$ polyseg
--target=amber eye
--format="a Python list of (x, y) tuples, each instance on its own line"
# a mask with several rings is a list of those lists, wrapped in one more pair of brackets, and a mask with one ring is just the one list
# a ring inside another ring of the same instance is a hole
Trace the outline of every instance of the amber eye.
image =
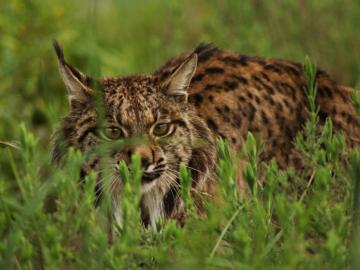
[(107, 127), (106, 129), (105, 127), (104, 134), (107, 138), (111, 140), (115, 140), (120, 139), (123, 135), (123, 133), (121, 129), (116, 127)]
[(154, 126), (152, 131), (153, 135), (157, 136), (158, 137), (163, 137), (169, 135), (171, 133), (173, 125), (170, 123), (159, 123)]

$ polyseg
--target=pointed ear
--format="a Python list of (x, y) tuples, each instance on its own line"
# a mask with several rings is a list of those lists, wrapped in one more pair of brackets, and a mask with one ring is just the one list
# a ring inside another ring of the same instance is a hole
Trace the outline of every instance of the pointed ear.
[(74, 67), (68, 64), (65, 60), (63, 52), (58, 42), (54, 39), (53, 46), (55, 51), (57, 55), (59, 64), (59, 69), (61, 76), (68, 91), (68, 95), (70, 104), (73, 104), (73, 101), (83, 103), (88, 102), (94, 92), (91, 88), (92, 83), (92, 79), (84, 74)]
[(168, 95), (177, 97), (181, 100), (187, 102), (188, 93), (187, 91), (193, 76), (196, 71), (197, 63), (197, 54), (193, 52), (180, 66), (170, 77), (165, 83), (165, 88)]

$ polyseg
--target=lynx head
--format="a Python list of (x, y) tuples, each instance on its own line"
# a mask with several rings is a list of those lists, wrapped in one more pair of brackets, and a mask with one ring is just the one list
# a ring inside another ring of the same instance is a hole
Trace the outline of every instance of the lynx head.
[[(172, 216), (179, 202), (177, 189), (179, 185), (178, 175), (179, 163), (187, 164), (192, 173), (194, 188), (200, 187), (213, 170), (215, 158), (214, 139), (209, 129), (188, 102), (188, 92), (191, 79), (196, 70), (197, 62), (197, 53), (190, 54), (179, 67), (167, 76), (150, 75), (106, 78), (94, 80), (67, 63), (59, 46), (55, 41), (54, 47), (58, 57), (60, 74), (68, 91), (70, 107), (68, 115), (63, 119), (61, 128), (56, 135), (53, 153), (54, 160), (60, 160), (63, 154), (62, 148), (72, 147), (85, 152), (89, 151), (105, 142), (111, 141), (115, 142), (135, 138), (140, 138), (137, 143), (112, 149), (108, 154), (108, 165), (112, 171), (112, 186), (111, 190), (115, 205), (115, 217), (119, 208), (117, 201), (121, 192), (121, 180), (117, 167), (118, 163), (122, 160), (128, 163), (134, 153), (140, 154), (143, 172), (141, 192), (143, 196), (141, 206), (143, 222), (154, 224), (157, 218)], [(94, 156), (84, 164), (82, 174), (86, 175), (90, 170), (100, 171), (100, 157)], [(105, 189), (101, 182), (101, 173), (98, 171), (98, 190)], [(99, 86), (100, 91), (95, 90), (94, 84)]]

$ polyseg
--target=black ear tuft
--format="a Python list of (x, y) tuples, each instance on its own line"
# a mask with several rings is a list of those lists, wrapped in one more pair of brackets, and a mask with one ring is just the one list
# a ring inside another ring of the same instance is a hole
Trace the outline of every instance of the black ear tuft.
[(93, 83), (91, 78), (87, 76), (77, 69), (66, 62), (64, 56), (63, 52), (59, 44), (56, 40), (53, 40), (53, 46), (55, 51), (58, 58), (60, 74), (63, 80), (68, 91), (68, 95), (69, 99), (71, 105), (76, 103), (72, 101), (81, 102), (88, 102), (93, 93), (92, 88)]
[(218, 50), (216, 46), (215, 46), (211, 43), (202, 43), (204, 42), (200, 43), (194, 50), (194, 53), (200, 54), (204, 52)]
[(53, 47), (55, 51), (60, 62), (63, 63), (65, 62), (64, 55), (63, 51), (58, 42), (55, 38), (53, 41)]

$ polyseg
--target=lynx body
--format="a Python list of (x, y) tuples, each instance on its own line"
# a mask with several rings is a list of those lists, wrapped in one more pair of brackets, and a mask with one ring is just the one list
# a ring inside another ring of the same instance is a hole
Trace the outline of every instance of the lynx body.
[[(112, 182), (111, 190), (114, 203), (114, 214), (120, 220), (119, 199), (121, 192), (121, 179), (116, 168), (119, 161), (124, 160), (128, 163), (132, 154), (137, 153), (141, 156), (143, 170), (141, 211), (143, 223), (155, 226), (157, 219), (168, 218), (182, 219), (182, 202), (178, 195), (179, 180), (178, 175), (179, 164), (183, 163), (191, 170), (194, 192), (212, 194), (215, 182), (214, 172), (216, 165), (216, 137), (227, 139), (233, 151), (239, 151), (249, 130), (265, 143), (265, 150), (261, 157), (265, 162), (274, 158), (282, 169), (292, 166), (300, 170), (302, 166), (302, 158), (293, 145), (293, 139), (302, 128), (307, 118), (308, 101), (302, 66), (291, 62), (279, 60), (267, 60), (226, 51), (209, 46), (200, 45), (192, 52), (183, 54), (172, 59), (151, 75), (104, 78), (96, 81), (100, 85), (104, 119), (100, 121), (99, 111), (95, 105), (94, 80), (85, 75), (67, 63), (59, 46), (55, 42), (55, 47), (59, 60), (60, 72), (68, 90), (70, 105), (70, 112), (62, 121), (61, 127), (55, 138), (53, 156), (54, 160), (60, 160), (64, 153), (63, 148), (72, 147), (86, 152), (101, 144), (104, 139), (114, 141), (137, 137), (145, 138), (142, 143), (123, 148), (114, 149), (109, 153)], [(318, 88), (317, 101), (321, 123), (328, 117), (332, 119), (335, 130), (345, 132), (349, 146), (356, 145), (360, 139), (360, 123), (350, 99), (351, 89), (338, 84), (322, 71), (318, 71), (316, 81)], [(82, 177), (92, 170), (98, 171), (101, 180), (100, 158), (94, 156), (85, 163), (82, 170)], [(96, 192), (100, 194), (103, 188), (100, 179)]]

